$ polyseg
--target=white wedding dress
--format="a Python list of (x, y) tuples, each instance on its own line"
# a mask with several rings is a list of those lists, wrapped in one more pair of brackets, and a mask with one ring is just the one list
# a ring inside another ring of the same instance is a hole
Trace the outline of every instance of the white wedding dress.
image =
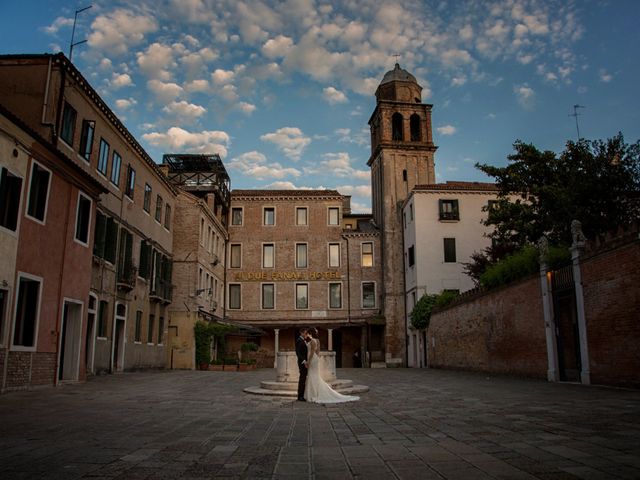
[(319, 403), (341, 403), (354, 401), (358, 401), (359, 397), (342, 394), (336, 391), (321, 378), (320, 371), (320, 365), (319, 358), (316, 352), (319, 352), (319, 344), (318, 340), (314, 339), (310, 341), (310, 357), (308, 363), (308, 372), (305, 389), (304, 397), (308, 402)]

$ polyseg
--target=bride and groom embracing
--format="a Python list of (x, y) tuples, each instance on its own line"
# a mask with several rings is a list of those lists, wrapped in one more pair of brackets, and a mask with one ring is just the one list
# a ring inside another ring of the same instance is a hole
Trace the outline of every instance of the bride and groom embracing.
[(354, 396), (344, 395), (336, 391), (321, 378), (320, 369), (320, 346), (318, 338), (318, 332), (316, 328), (300, 328), (300, 335), (296, 340), (296, 351), (298, 367), (300, 372), (298, 386), (298, 401), (307, 401), (315, 403), (340, 403), (360, 400), (358, 396)]

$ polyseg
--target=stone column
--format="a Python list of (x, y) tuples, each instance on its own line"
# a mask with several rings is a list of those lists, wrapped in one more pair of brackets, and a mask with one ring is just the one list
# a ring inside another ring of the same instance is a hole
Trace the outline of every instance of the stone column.
[(557, 347), (555, 331), (555, 324), (552, 313), (552, 301), (549, 289), (549, 282), (547, 273), (548, 241), (544, 235), (538, 242), (540, 257), (540, 281), (543, 306), (548, 363), (548, 370), (547, 375), (548, 381), (556, 382), (559, 381), (557, 363)]
[(586, 319), (584, 304), (583, 291), (581, 278), (580, 259), (580, 253), (585, 244), (585, 238), (581, 228), (581, 224), (578, 220), (573, 220), (571, 226), (573, 241), (571, 248), (572, 265), (575, 293), (576, 311), (578, 324), (581, 364), (581, 383), (586, 384), (590, 384), (590, 371), (588, 347)]
[(328, 330), (328, 351), (333, 351), (333, 343), (332, 334), (333, 330), (334, 329), (330, 328)]
[(274, 331), (275, 338), (274, 341), (274, 369), (277, 365), (277, 360), (279, 349), (279, 329), (275, 328)]

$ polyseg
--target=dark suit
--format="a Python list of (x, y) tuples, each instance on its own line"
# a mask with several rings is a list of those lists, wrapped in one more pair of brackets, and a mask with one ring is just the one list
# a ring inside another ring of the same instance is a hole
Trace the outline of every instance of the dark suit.
[(296, 346), (295, 344), (297, 358), (297, 362), (299, 369), (298, 396), (299, 401), (304, 398), (304, 394), (308, 370), (306, 366), (301, 363), (307, 360), (308, 348), (306, 343), (303, 337), (299, 336), (296, 340)]

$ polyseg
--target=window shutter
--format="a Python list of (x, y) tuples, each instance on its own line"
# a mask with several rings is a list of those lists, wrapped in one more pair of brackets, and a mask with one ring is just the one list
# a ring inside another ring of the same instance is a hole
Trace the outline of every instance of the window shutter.
[(108, 218), (106, 230), (106, 241), (104, 249), (104, 256), (105, 260), (115, 264), (117, 248), (118, 236), (118, 226), (113, 218)]
[(101, 258), (105, 258), (105, 244), (107, 229), (107, 217), (101, 213), (97, 213), (96, 220), (95, 233), (93, 254)]

